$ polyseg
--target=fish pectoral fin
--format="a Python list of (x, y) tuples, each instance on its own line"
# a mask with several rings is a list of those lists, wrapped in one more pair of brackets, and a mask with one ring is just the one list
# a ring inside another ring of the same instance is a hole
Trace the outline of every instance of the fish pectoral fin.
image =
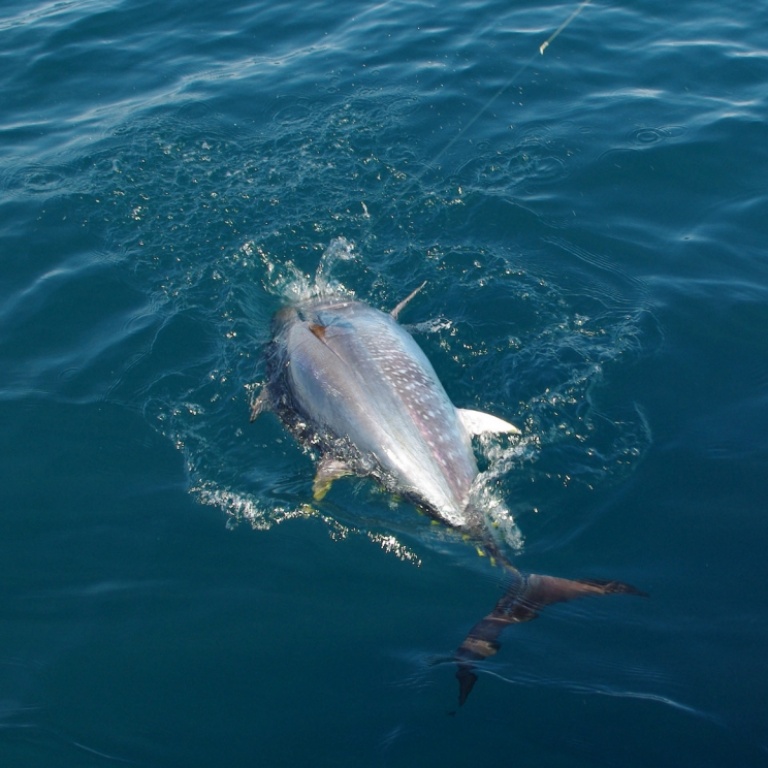
[(505, 627), (531, 620), (537, 617), (541, 608), (551, 604), (593, 595), (624, 594), (647, 596), (645, 593), (630, 585), (619, 581), (587, 580), (574, 580), (535, 574), (524, 576), (516, 572), (514, 576), (514, 582), (496, 604), (491, 612), (474, 625), (457, 650), (454, 657), (457, 667), (456, 676), (459, 682), (459, 706), (465, 702), (477, 679), (474, 669), (474, 663), (492, 657), (500, 648), (499, 637)]
[(313, 498), (317, 501), (322, 500), (329, 490), (333, 482), (337, 479), (346, 475), (354, 474), (345, 462), (331, 457), (323, 457), (319, 462), (313, 483)]
[(457, 410), (460, 420), (467, 431), (471, 436), (475, 436), (488, 433), (503, 434), (503, 433), (516, 434), (521, 434), (521, 430), (514, 425), (490, 414), (475, 410), (458, 408)]
[(271, 399), (269, 394), (268, 387), (264, 385), (257, 396), (251, 398), (250, 405), (250, 422), (253, 422), (259, 415), (265, 411), (270, 410), (271, 406)]

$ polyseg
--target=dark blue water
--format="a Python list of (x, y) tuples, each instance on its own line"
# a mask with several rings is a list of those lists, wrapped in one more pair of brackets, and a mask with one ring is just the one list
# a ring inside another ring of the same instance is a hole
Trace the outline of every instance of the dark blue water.
[[(141, 2), (8, 0), (0, 13), (0, 395), (3, 503), (0, 518), (0, 760), (4, 766), (366, 765), (755, 766), (768, 764), (768, 588), (765, 563), (768, 438), (768, 37), (759, 3), (589, 4), (540, 56), (537, 49), (578, 6), (512, 2)], [(310, 286), (319, 264), (334, 264), (332, 279), (379, 308), (391, 308), (423, 280), (428, 285), (404, 314), (457, 405), (491, 411), (522, 426), (522, 440), (486, 444), (487, 481), (516, 522), (507, 532), (508, 551), (522, 571), (629, 581), (651, 594), (648, 599), (618, 597), (553, 606), (534, 622), (509, 629), (467, 704), (455, 715), (457, 689), (449, 654), (502, 593), (502, 575), (461, 542), (362, 481), (340, 480), (321, 504), (311, 501), (312, 463), (270, 415), (248, 424), (248, 401), (264, 372), (259, 358), (274, 310)]]

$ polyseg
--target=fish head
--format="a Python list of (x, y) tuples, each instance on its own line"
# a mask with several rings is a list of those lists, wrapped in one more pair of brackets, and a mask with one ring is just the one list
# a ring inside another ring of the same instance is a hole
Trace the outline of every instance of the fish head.
[[(350, 388), (348, 363), (339, 352), (339, 343), (343, 344), (343, 337), (354, 333), (354, 323), (348, 315), (354, 314), (354, 302), (341, 300), (315, 299), (284, 307), (275, 314), (272, 324), (272, 344), (267, 367), (274, 394), (278, 394), (278, 400), (288, 398), (286, 405), (299, 411), (302, 416), (322, 427), (332, 425), (339, 409), (345, 407), (344, 399)], [(352, 407), (355, 403), (347, 401), (346, 407)]]

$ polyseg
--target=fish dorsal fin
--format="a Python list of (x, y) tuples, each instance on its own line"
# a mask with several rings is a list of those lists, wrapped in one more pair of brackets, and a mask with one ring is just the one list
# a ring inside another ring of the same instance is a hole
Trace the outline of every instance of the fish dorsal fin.
[(354, 474), (345, 462), (332, 457), (327, 456), (320, 459), (313, 483), (313, 496), (316, 501), (322, 500), (329, 490), (334, 480), (347, 475)]
[(413, 291), (394, 308), (390, 313), (393, 319), (397, 319), (400, 312), (426, 285), (428, 281), (425, 281)]
[(469, 409), (457, 409), (458, 414), (463, 425), (467, 431), (471, 436), (475, 436), (487, 433), (500, 433), (519, 434), (522, 432), (516, 426), (497, 417), (483, 412)]

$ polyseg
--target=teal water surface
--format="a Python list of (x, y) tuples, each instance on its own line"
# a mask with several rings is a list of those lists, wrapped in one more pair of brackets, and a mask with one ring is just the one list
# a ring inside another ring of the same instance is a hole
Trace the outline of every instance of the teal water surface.
[[(334, 765), (755, 766), (767, 764), (768, 602), (765, 569), (768, 432), (768, 33), (754, 3), (589, 3), (543, 52), (538, 49), (580, 5), (504, 2), (181, 2), (12, 0), (0, 9), (0, 402), (4, 501), (0, 522), (0, 760), (3, 765), (86, 766)], [(552, 606), (537, 620), (508, 630), (466, 705), (459, 710), (451, 653), (502, 593), (503, 576), (465, 544), (364, 481), (341, 479), (321, 504), (311, 500), (312, 462), (270, 415), (248, 424), (249, 401), (264, 373), (261, 357), (273, 312), (308, 289), (319, 267), (358, 298), (387, 310), (425, 280), (427, 285), (402, 314), (457, 405), (493, 412), (523, 428), (521, 440), (490, 440), (479, 448), (489, 494), (515, 518), (506, 535), (508, 553), (523, 572), (623, 580), (650, 593), (647, 599), (617, 597)]]

